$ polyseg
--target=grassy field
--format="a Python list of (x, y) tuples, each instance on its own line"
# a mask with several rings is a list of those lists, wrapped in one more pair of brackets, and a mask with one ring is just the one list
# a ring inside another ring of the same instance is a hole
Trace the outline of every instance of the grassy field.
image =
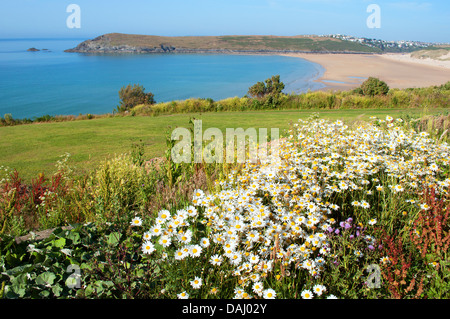
[[(289, 127), (289, 122), (309, 117), (313, 113), (318, 112), (321, 117), (331, 119), (341, 119), (348, 122), (358, 119), (367, 120), (372, 116), (382, 117), (389, 115), (398, 117), (407, 114), (418, 117), (425, 114), (422, 109), (376, 109), (354, 110), (316, 110), (288, 110), (229, 112), (194, 114), (181, 114), (153, 117), (136, 116), (104, 118), (85, 120), (51, 123), (40, 123), (7, 127), (0, 127), (0, 165), (17, 169), (24, 180), (29, 181), (42, 172), (47, 175), (53, 173), (56, 163), (62, 155), (67, 152), (71, 154), (71, 163), (81, 172), (93, 168), (102, 160), (111, 156), (130, 151), (133, 145), (142, 142), (144, 146), (146, 158), (150, 158), (162, 156), (166, 148), (166, 133), (177, 127), (188, 127), (190, 118), (194, 117), (203, 121), (203, 129), (214, 127), (221, 129), (224, 134), (226, 128), (279, 128), (281, 132)], [(438, 108), (429, 110), (427, 114), (436, 114), (443, 110)]]

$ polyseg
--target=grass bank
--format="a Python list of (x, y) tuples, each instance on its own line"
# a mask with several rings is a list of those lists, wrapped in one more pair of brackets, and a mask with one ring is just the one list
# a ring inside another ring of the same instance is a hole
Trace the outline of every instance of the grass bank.
[(305, 119), (315, 112), (319, 112), (321, 117), (333, 120), (340, 119), (346, 122), (351, 122), (357, 119), (366, 120), (372, 116), (383, 117), (387, 115), (400, 116), (420, 117), (427, 114), (441, 114), (447, 109), (433, 108), (426, 111), (418, 109), (353, 109), (333, 110), (319, 109), (297, 110), (273, 110), (191, 113), (167, 115), (155, 117), (143, 116), (124, 116), (97, 118), (86, 120), (40, 123), (4, 127), (0, 127), (0, 161), (1, 165), (18, 170), (24, 180), (29, 181), (40, 173), (48, 175), (54, 172), (55, 164), (63, 154), (70, 153), (72, 163), (80, 173), (92, 169), (102, 160), (117, 154), (130, 151), (134, 144), (144, 144), (145, 157), (150, 158), (163, 156), (166, 148), (166, 133), (177, 127), (187, 127), (190, 117), (203, 120), (203, 129), (210, 127), (219, 128), (225, 134), (225, 128), (279, 128), (280, 132), (289, 127), (289, 123), (300, 118)]
[[(86, 176), (73, 176), (66, 162), (50, 181), (36, 180), (29, 189), (14, 176), (0, 182), (0, 269), (0, 298), (171, 298), (279, 298), (283, 299), (316, 298), (383, 299), (400, 298), (449, 299), (450, 206), (448, 202), (449, 173), (448, 144), (436, 141), (433, 130), (428, 133), (411, 130), (419, 121), (382, 116), (381, 120), (358, 121), (355, 115), (350, 126), (341, 121), (329, 121), (315, 116), (293, 125), (282, 141), (280, 155), (258, 163), (232, 164), (192, 164), (175, 165), (169, 158), (166, 165), (149, 170), (142, 165), (142, 156), (120, 155), (102, 163)], [(44, 240), (17, 241), (14, 235), (20, 235), (35, 227), (43, 229), (71, 224), (72, 230), (57, 228)], [(342, 114), (333, 113), (329, 117), (342, 118)], [(433, 127), (423, 122), (425, 128)]]

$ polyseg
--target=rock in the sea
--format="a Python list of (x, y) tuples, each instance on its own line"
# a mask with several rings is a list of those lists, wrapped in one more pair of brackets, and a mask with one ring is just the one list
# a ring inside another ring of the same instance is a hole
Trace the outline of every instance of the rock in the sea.
[(33, 52), (40, 51), (40, 50), (33, 47), (34, 48), (30, 48), (26, 51)]

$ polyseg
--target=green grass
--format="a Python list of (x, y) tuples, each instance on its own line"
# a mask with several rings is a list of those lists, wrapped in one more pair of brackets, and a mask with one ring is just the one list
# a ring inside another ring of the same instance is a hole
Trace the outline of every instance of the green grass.
[[(188, 127), (189, 118), (194, 117), (203, 121), (203, 129), (214, 127), (220, 128), (225, 136), (225, 128), (279, 128), (280, 132), (289, 127), (289, 123), (300, 118), (305, 119), (315, 112), (319, 112), (321, 117), (331, 119), (341, 119), (345, 121), (352, 121), (356, 119), (367, 120), (372, 116), (383, 117), (387, 115), (397, 116), (408, 114), (419, 116), (424, 114), (422, 109), (372, 109), (358, 110), (354, 109), (344, 110), (313, 110), (285, 110), (205, 113), (201, 114), (181, 114), (153, 117), (136, 116), (104, 118), (64, 122), (42, 123), (4, 127), (0, 127), (0, 165), (6, 166), (19, 171), (21, 177), (28, 181), (35, 177), (41, 172), (47, 175), (54, 172), (56, 163), (63, 154), (67, 152), (71, 154), (71, 162), (79, 172), (90, 170), (102, 160), (118, 154), (130, 151), (134, 143), (145, 143), (145, 158), (162, 157), (166, 148), (166, 133), (177, 127)], [(428, 113), (432, 114), (439, 113), (442, 109), (430, 109)]]

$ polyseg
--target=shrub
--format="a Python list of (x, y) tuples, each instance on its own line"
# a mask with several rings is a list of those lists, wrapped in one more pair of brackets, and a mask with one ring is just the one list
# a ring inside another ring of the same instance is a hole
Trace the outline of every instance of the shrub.
[(369, 77), (368, 79), (361, 84), (361, 88), (363, 95), (370, 96), (381, 95), (385, 95), (389, 92), (389, 88), (387, 84), (385, 82), (373, 77)]
[(118, 111), (121, 112), (127, 111), (137, 105), (142, 104), (150, 104), (150, 105), (155, 103), (154, 96), (152, 93), (144, 93), (145, 89), (140, 85), (134, 84), (133, 86), (129, 85), (120, 89), (119, 94), (119, 98), (121, 99), (120, 104), (117, 108)]
[(272, 77), (265, 80), (265, 82), (257, 82), (256, 84), (249, 88), (248, 93), (249, 95), (253, 97), (262, 98), (268, 95), (276, 95), (280, 94), (285, 87), (284, 83), (280, 81), (280, 77), (281, 76), (277, 75), (276, 76), (272, 76)]
[(7, 126), (8, 125), (13, 125), (15, 121), (14, 120), (11, 114), (9, 113), (8, 113), (4, 115), (4, 120)]
[(93, 193), (96, 203), (96, 210), (100, 217), (110, 218), (114, 215), (119, 216), (128, 210), (137, 209), (143, 204), (145, 197), (143, 193), (149, 188), (153, 186), (148, 184), (147, 175), (142, 167), (136, 164), (133, 157), (128, 154), (122, 154), (114, 158), (103, 162), (96, 171), (93, 182)]

